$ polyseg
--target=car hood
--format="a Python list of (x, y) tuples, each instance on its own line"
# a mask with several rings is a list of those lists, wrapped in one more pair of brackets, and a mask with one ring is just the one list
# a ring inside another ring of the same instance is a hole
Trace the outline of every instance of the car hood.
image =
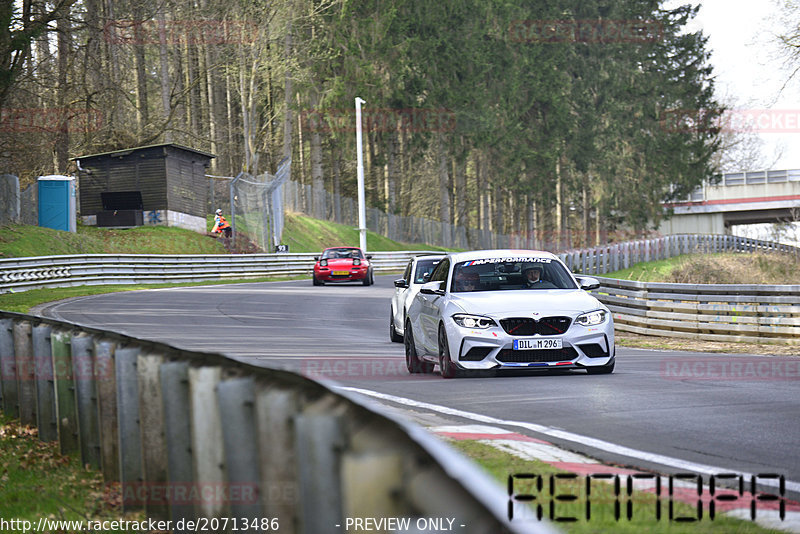
[(452, 294), (452, 303), (463, 309), (467, 313), (489, 315), (506, 316), (510, 314), (522, 314), (527, 315), (534, 313), (545, 315), (558, 314), (574, 314), (605, 307), (597, 299), (583, 290), (578, 289), (572, 290), (555, 289), (551, 290), (515, 290), (478, 292), (459, 294)]

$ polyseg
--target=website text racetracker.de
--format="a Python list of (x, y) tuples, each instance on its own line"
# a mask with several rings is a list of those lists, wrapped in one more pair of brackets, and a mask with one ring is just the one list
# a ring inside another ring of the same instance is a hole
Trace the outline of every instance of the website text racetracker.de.
[(41, 518), (37, 521), (32, 521), (21, 519), (8, 519), (0, 518), (0, 532), (7, 533), (56, 532), (97, 532), (120, 531), (143, 532), (167, 532), (171, 531), (182, 532), (190, 531), (197, 532), (216, 532), (225, 531), (248, 532), (275, 532), (280, 530), (280, 524), (277, 518), (201, 518), (192, 520), (184, 519), (173, 521), (168, 521), (149, 519), (139, 521), (122, 519), (114, 520), (76, 520), (72, 521)]

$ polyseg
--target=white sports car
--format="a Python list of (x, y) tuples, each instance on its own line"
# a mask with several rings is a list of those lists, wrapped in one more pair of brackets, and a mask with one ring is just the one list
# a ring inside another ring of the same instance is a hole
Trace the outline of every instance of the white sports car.
[(441, 260), (409, 306), (404, 329), (406, 363), (410, 373), (430, 373), (438, 363), (443, 378), (452, 378), (471, 370), (510, 369), (585, 369), (591, 374), (613, 373), (615, 362), (614, 328), (612, 316), (608, 309), (587, 291), (600, 286), (596, 278), (574, 277), (567, 267), (552, 253), (529, 250), (487, 250), (450, 254)]
[(395, 291), (391, 303), (389, 330), (391, 342), (402, 342), (405, 322), (408, 307), (426, 279), (426, 275), (429, 276), (435, 267), (444, 256), (427, 254), (412, 258), (407, 265), (402, 278), (394, 281)]

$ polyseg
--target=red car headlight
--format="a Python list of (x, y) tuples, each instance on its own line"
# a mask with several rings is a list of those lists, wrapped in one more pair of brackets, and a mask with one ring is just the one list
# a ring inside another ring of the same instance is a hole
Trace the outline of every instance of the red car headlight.
[(353, 265), (356, 266), (360, 265), (361, 264), (361, 260), (359, 258), (355, 258), (354, 260), (353, 258)]
[(319, 266), (323, 267), (326, 266), (327, 266), (328, 262), (327, 259), (322, 259), (321, 261), (320, 259)]

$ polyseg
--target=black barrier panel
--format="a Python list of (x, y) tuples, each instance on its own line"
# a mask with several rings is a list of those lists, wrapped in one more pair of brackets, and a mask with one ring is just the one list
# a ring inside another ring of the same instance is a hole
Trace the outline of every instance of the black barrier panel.
[(101, 198), (103, 210), (107, 211), (124, 210), (143, 210), (143, 203), (141, 191), (128, 191), (126, 192), (101, 192)]

